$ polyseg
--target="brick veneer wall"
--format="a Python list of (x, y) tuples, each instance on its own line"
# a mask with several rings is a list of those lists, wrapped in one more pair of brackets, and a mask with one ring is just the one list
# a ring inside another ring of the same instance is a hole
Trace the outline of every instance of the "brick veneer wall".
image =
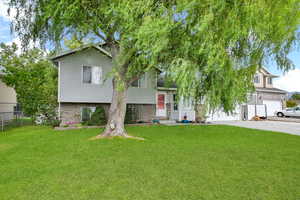
[[(61, 124), (63, 125), (67, 123), (68, 122), (75, 122), (80, 123), (81, 119), (81, 108), (84, 107), (92, 107), (103, 106), (104, 110), (105, 110), (106, 116), (108, 116), (109, 108), (109, 104), (104, 104), (98, 103), (100, 104), (92, 103), (61, 103), (60, 113), (61, 119)], [(135, 104), (136, 107), (137, 105), (138, 111), (138, 120), (149, 122), (154, 118), (155, 118), (156, 111), (155, 109), (155, 105), (141, 104)]]

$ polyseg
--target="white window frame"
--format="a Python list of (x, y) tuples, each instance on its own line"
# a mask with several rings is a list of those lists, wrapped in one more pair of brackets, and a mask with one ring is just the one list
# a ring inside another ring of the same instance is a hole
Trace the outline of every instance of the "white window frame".
[(139, 78), (138, 80), (136, 80), (138, 84), (136, 85), (138, 86), (134, 86), (132, 85), (135, 81), (132, 82), (131, 87), (134, 88), (141, 88), (141, 82)]
[[(81, 67), (81, 83), (85, 85), (102, 85), (103, 83), (103, 68), (101, 66), (87, 65), (83, 64)], [(83, 71), (84, 67), (89, 67), (93, 68), (94, 67), (98, 67), (100, 71), (100, 79), (99, 83), (93, 83), (93, 74), (91, 70), (92, 75), (91, 79), (92, 77), (91, 83), (84, 83), (83, 80), (83, 73), (84, 73)]]
[[(257, 73), (254, 77), (254, 83), (256, 84), (260, 84), (261, 80), (260, 79), (260, 75), (258, 74)], [(257, 83), (256, 81), (256, 77), (258, 81)]]
[[(131, 85), (132, 88), (147, 88), (147, 81), (146, 76), (147, 78), (146, 74), (146, 73), (140, 77), (137, 81), (138, 81), (138, 86), (133, 86)], [(144, 85), (142, 85), (143, 81), (142, 83), (142, 79), (144, 79)]]
[(272, 85), (273, 83), (273, 81), (271, 77), (268, 77), (267, 79), (267, 83), (268, 85)]
[[(173, 107), (173, 111), (178, 111), (178, 105), (177, 98), (177, 94), (172, 94)], [(175, 108), (176, 106), (176, 110)]]

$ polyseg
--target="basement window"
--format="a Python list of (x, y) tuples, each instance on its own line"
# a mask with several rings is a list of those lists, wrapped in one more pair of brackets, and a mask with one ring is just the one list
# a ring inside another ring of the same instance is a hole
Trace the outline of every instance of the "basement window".
[(83, 122), (88, 121), (90, 120), (93, 113), (95, 112), (96, 108), (97, 107), (81, 107), (81, 121)]

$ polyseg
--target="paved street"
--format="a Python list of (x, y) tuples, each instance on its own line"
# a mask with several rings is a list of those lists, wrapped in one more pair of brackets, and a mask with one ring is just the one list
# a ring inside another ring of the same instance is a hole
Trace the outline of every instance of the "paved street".
[(224, 121), (220, 122), (213, 122), (213, 124), (220, 124), (236, 126), (256, 129), (273, 131), (286, 133), (290, 134), (299, 135), (300, 137), (300, 123), (291, 122), (273, 121)]

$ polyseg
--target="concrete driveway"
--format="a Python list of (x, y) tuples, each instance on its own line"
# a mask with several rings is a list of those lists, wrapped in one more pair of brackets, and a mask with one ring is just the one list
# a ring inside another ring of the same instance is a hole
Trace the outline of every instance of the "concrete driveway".
[(218, 122), (211, 122), (214, 124), (218, 124), (236, 126), (248, 128), (264, 130), (279, 132), (281, 132), (300, 136), (300, 123), (291, 122), (273, 121), (222, 121)]

